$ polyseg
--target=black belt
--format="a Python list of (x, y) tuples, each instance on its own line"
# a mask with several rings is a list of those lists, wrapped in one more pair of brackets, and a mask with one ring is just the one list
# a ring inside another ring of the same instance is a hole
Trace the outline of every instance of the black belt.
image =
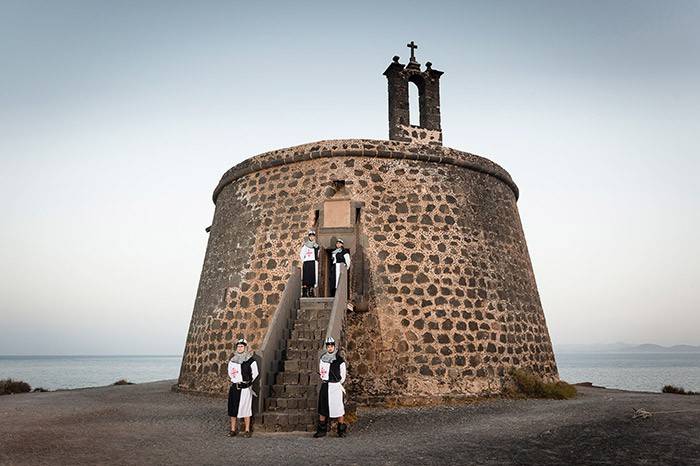
[(239, 382), (231, 384), (238, 390), (244, 389), (249, 387), (252, 386), (253, 382)]

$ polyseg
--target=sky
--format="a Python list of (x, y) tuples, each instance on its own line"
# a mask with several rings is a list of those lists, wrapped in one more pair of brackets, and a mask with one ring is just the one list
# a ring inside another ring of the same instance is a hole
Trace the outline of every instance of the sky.
[(553, 344), (616, 343), (700, 344), (700, 254), (696, 239), (700, 230), (700, 91), (700, 2), (696, 1), (446, 1), (344, 2), (0, 1), (0, 354), (182, 354), (214, 209), (210, 195), (224, 171), (249, 157), (269, 150), (323, 139), (388, 137), (386, 80), (382, 73), (394, 55), (409, 57), (408, 41), (417, 42), (417, 59), (445, 72), (440, 82), (444, 145), (488, 157), (508, 170), (521, 190), (518, 205)]

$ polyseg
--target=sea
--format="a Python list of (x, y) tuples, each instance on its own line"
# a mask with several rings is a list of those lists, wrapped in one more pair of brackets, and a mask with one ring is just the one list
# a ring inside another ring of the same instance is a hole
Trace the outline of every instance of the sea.
[(555, 354), (559, 371), (560, 379), (570, 383), (591, 382), (595, 385), (619, 389), (637, 391), (658, 392), (666, 385), (672, 385), (694, 391), (700, 392), (700, 353), (639, 353), (627, 352), (605, 353), (570, 353), (560, 352)]
[[(50, 390), (90, 387), (109, 385), (120, 379), (138, 383), (177, 378), (179, 374), (181, 355), (164, 355), (160, 356), (0, 356), (0, 379), (11, 378), (29, 383), (33, 388), (40, 387)], [(561, 379), (570, 383), (591, 382), (595, 385), (627, 390), (657, 392), (665, 385), (669, 384), (682, 387), (687, 390), (700, 391), (700, 353), (560, 353), (555, 354)]]
[(129, 382), (139, 383), (178, 378), (182, 355), (145, 356), (0, 356), (0, 379), (10, 378), (27, 382), (34, 388), (40, 387), (50, 390), (103, 386), (112, 384), (121, 379), (125, 379)]

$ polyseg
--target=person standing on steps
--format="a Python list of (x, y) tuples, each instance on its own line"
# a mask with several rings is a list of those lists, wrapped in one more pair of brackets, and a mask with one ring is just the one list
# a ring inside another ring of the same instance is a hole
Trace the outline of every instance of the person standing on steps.
[(328, 430), (328, 423), (331, 418), (338, 418), (337, 431), (338, 437), (344, 437), (346, 432), (347, 426), (344, 422), (345, 409), (344, 411), (343, 395), (345, 391), (342, 385), (346, 378), (346, 364), (343, 358), (337, 353), (335, 341), (332, 337), (328, 337), (325, 341), (326, 351), (321, 357), (319, 367), (319, 373), (322, 383), (318, 399), (318, 408), (319, 418), (316, 432), (313, 438), (317, 438), (325, 436)]
[(315, 295), (314, 291), (318, 284), (318, 268), (319, 246), (316, 242), (316, 234), (314, 230), (309, 230), (307, 238), (302, 246), (300, 253), (300, 258), (302, 262), (302, 297), (312, 297)]
[(252, 413), (252, 400), (253, 396), (257, 396), (253, 391), (251, 387), (254, 381), (259, 376), (258, 366), (251, 353), (246, 351), (248, 342), (244, 339), (239, 339), (236, 343), (236, 349), (234, 355), (230, 360), (228, 364), (228, 373), (231, 383), (228, 396), (228, 414), (230, 418), (230, 429), (229, 436), (236, 436), (238, 431), (238, 419), (243, 417), (244, 423), (244, 431), (242, 435), (245, 437), (251, 437), (250, 424)]
[(332, 251), (332, 266), (331, 270), (332, 278), (331, 283), (332, 285), (331, 296), (335, 296), (335, 292), (338, 286), (340, 277), (340, 270), (341, 264), (344, 264), (349, 272), (351, 262), (349, 250), (344, 247), (344, 242), (340, 237), (336, 241), (336, 249)]

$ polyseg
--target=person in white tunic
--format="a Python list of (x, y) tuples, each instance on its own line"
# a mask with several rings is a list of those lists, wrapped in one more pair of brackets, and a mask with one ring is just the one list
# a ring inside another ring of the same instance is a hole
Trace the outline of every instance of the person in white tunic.
[(237, 436), (238, 419), (243, 417), (244, 423), (244, 431), (243, 436), (247, 437), (251, 437), (250, 426), (250, 422), (252, 414), (252, 399), (254, 393), (251, 387), (253, 383), (259, 374), (257, 363), (254, 359), (252, 354), (246, 351), (248, 342), (244, 339), (239, 339), (236, 344), (236, 350), (234, 355), (230, 360), (228, 364), (228, 373), (231, 383), (228, 396), (228, 413), (231, 425), (229, 435), (232, 436)]
[(325, 340), (326, 351), (321, 357), (319, 365), (319, 372), (322, 382), (318, 403), (319, 421), (317, 425), (317, 430), (313, 437), (317, 438), (325, 436), (328, 430), (328, 422), (330, 418), (338, 418), (337, 433), (338, 437), (344, 437), (346, 432), (347, 426), (344, 422), (344, 415), (345, 413), (343, 399), (344, 389), (342, 385), (346, 378), (346, 364), (343, 358), (338, 353), (334, 339), (330, 337)]
[(341, 269), (340, 271), (341, 264), (345, 264), (348, 272), (351, 264), (350, 251), (344, 247), (344, 242), (340, 237), (336, 241), (336, 249), (332, 251), (331, 255), (333, 267), (332, 265), (331, 273), (333, 276), (331, 282), (332, 285), (331, 296), (335, 296), (335, 291), (338, 287)]
[(316, 232), (313, 230), (309, 230), (307, 238), (302, 246), (300, 253), (300, 258), (302, 262), (302, 297), (314, 297), (315, 293), (315, 289), (318, 285), (318, 268), (319, 246), (316, 242)]

